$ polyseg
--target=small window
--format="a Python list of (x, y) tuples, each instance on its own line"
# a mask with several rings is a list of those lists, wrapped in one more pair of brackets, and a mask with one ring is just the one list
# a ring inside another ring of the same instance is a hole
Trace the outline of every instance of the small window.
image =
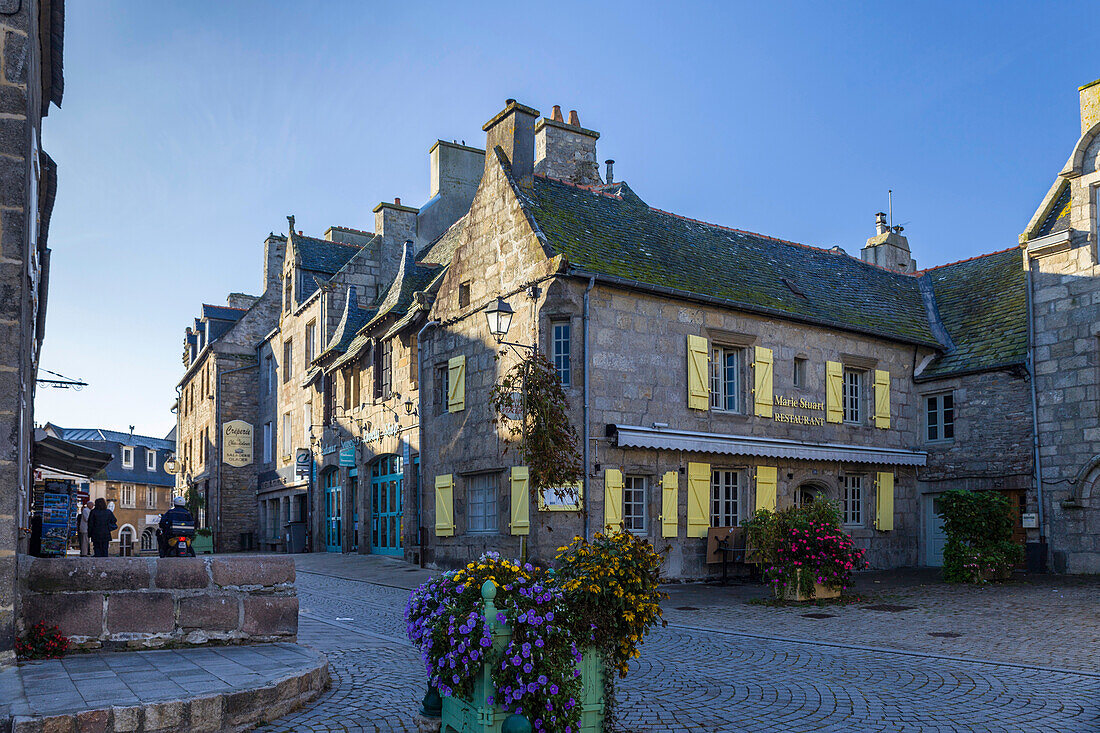
[(470, 302), (470, 281), (466, 281), (461, 283), (460, 283), (458, 291), (459, 308), (464, 308), (468, 306)]
[(466, 482), (467, 516), (467, 528), (469, 533), (494, 533), (498, 531), (498, 493), (499, 475), (495, 473), (484, 473), (470, 476)]
[(379, 399), (385, 399), (389, 397), (391, 392), (392, 368), (392, 342), (390, 338), (376, 343), (374, 357), (374, 398)]
[(265, 389), (264, 394), (269, 397), (273, 392), (275, 387), (276, 377), (272, 355), (267, 355), (265, 358), (265, 368), (264, 372), (265, 376)]
[(434, 383), (434, 402), (436, 409), (436, 414), (441, 414), (448, 411), (449, 375), (449, 369), (447, 363), (436, 365), (434, 372), (435, 376)]
[(926, 397), (926, 438), (928, 442), (954, 440), (954, 425), (953, 392)]
[(135, 508), (135, 492), (136, 494), (135, 486), (131, 484), (124, 484), (121, 486), (120, 497), (120, 503), (123, 508)]
[(862, 504), (863, 500), (863, 477), (859, 475), (847, 475), (841, 476), (842, 500), (842, 507), (843, 523), (847, 525), (859, 526), (863, 524)]
[(156, 488), (152, 486), (148, 486), (146, 490), (146, 509), (155, 509), (157, 506), (157, 492)]
[(304, 361), (305, 368), (308, 369), (315, 357), (314, 351), (316, 336), (316, 322), (312, 320), (305, 325), (304, 344), (304, 352), (305, 356)]
[(272, 460), (273, 444), (273, 426), (271, 421), (264, 423), (263, 430), (263, 459), (265, 463), (270, 463)]
[(843, 373), (843, 419), (845, 423), (859, 424), (863, 423), (861, 394), (862, 390), (863, 372), (858, 370), (845, 369)]
[(792, 382), (794, 387), (798, 388), (802, 388), (806, 386), (806, 367), (807, 359), (796, 357), (793, 361), (793, 377)]
[(148, 471), (156, 471), (157, 465), (156, 454), (156, 450), (146, 449), (146, 466)]
[(717, 469), (712, 471), (712, 499), (711, 526), (720, 527), (732, 527), (738, 525), (739, 517), (739, 473), (735, 470)]
[(742, 412), (741, 395), (741, 371), (742, 349), (716, 346), (711, 351), (710, 373), (711, 409)]
[(293, 375), (293, 365), (292, 361), (293, 355), (293, 348), (292, 339), (287, 339), (283, 344), (283, 383), (289, 382)]
[(351, 409), (352, 405), (353, 377), (354, 366), (341, 371), (344, 390), (343, 391), (343, 402), (342, 407), (345, 412)]
[(285, 276), (284, 293), (284, 310), (287, 311), (291, 310), (292, 300), (292, 275), (289, 271)]
[(553, 340), (552, 347), (553, 363), (561, 385), (567, 387), (571, 385), (571, 364), (570, 360), (571, 338), (571, 325), (569, 321), (558, 321), (552, 323), (552, 336)]
[(129, 446), (124, 446), (122, 449), (122, 462), (123, 468), (130, 469), (134, 468), (134, 448)]
[(646, 530), (646, 476), (641, 476), (624, 476), (622, 510), (624, 530), (643, 534)]
[(292, 420), (290, 411), (283, 414), (282, 433), (282, 453), (284, 457), (291, 455), (292, 449)]

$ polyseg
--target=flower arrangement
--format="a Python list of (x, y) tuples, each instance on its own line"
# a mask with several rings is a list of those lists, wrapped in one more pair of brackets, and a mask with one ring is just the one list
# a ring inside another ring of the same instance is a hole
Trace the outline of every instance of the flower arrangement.
[(813, 599), (816, 584), (844, 592), (850, 589), (852, 573), (867, 568), (863, 550), (856, 547), (850, 536), (843, 532), (838, 508), (829, 502), (815, 501), (799, 507), (792, 507), (774, 512), (764, 509), (757, 511), (745, 525), (750, 545), (762, 553), (764, 564), (764, 578), (772, 584), (777, 597), (797, 595)]
[(32, 626), (27, 632), (24, 639), (15, 640), (15, 650), (18, 657), (27, 660), (49, 658), (60, 658), (67, 652), (70, 644), (69, 638), (62, 635), (57, 626), (47, 627), (45, 623), (40, 621)]
[[(536, 731), (579, 733), (582, 713), (582, 647), (600, 650), (606, 665), (625, 677), (628, 659), (638, 656), (638, 647), (646, 631), (660, 620), (658, 581), (659, 557), (646, 541), (622, 534), (597, 535), (591, 544), (578, 537), (557, 553), (558, 570), (547, 570), (503, 558), (491, 551), (460, 569), (428, 581), (413, 591), (406, 606), (407, 634), (420, 651), (430, 682), (446, 697), (470, 699), (483, 668), (489, 670), (493, 689), (484, 702), (497, 709), (525, 716)], [(510, 635), (499, 643), (482, 605), (482, 585), (491, 580), (497, 622), (508, 627)], [(610, 707), (613, 688), (605, 689), (605, 704)], [(604, 674), (605, 685), (612, 678)]]

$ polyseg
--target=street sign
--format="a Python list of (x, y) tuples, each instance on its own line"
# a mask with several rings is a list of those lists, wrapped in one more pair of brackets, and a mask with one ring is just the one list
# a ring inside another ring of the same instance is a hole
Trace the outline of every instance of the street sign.
[(307, 448), (299, 448), (296, 450), (295, 463), (295, 478), (309, 478), (311, 474), (312, 462), (312, 458), (311, 451)]
[(241, 420), (233, 420), (223, 424), (223, 460), (226, 464), (237, 467), (249, 466), (253, 461), (253, 425)]

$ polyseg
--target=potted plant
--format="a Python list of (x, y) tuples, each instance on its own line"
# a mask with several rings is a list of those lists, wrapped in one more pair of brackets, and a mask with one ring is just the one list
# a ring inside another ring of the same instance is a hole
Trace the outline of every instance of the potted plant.
[(208, 528), (200, 528), (195, 530), (195, 536), (192, 542), (192, 547), (196, 554), (209, 554), (213, 552), (212, 531)]
[(839, 509), (831, 503), (819, 500), (797, 507), (791, 507), (773, 512), (765, 509), (758, 510), (744, 526), (748, 536), (748, 542), (760, 556), (764, 567), (763, 576), (772, 586), (777, 598), (798, 601), (819, 600), (838, 597), (851, 586), (852, 573), (867, 567), (862, 549), (856, 548), (850, 536), (843, 531)]
[(645, 632), (660, 616), (655, 576), (661, 560), (649, 547), (653, 559), (646, 558), (640, 539), (599, 536), (590, 544), (579, 538), (558, 553), (559, 570), (547, 570), (509, 560), (490, 552), (459, 570), (429, 581), (413, 591), (406, 606), (407, 634), (420, 651), (430, 682), (442, 696), (442, 724), (460, 730), (498, 731), (508, 715), (522, 714), (536, 731), (593, 732), (603, 730), (608, 719), (610, 668), (623, 675)]

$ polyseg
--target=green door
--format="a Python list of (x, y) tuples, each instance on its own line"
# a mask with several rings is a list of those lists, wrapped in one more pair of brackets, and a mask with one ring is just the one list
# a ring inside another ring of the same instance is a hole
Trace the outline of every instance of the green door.
[(390, 456), (377, 460), (371, 467), (371, 552), (375, 554), (392, 555), (402, 555), (401, 538), (402, 503), (401, 492), (403, 473), (402, 459), (398, 456)]
[(341, 534), (342, 518), (341, 489), (337, 470), (332, 470), (324, 475), (325, 531), (326, 552), (342, 552), (342, 538)]

